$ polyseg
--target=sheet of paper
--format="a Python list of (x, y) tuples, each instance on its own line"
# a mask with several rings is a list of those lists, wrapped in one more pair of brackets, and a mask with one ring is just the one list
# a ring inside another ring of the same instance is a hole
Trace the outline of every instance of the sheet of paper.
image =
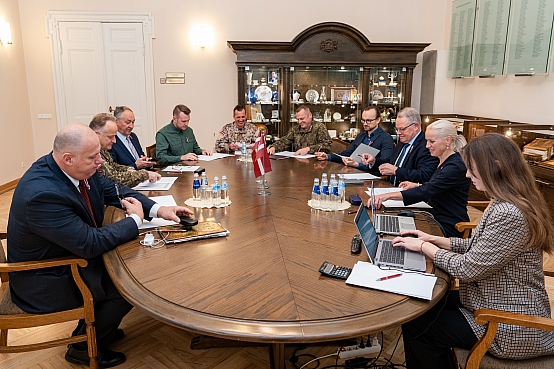
[(344, 177), (345, 181), (350, 181), (348, 182), (357, 181), (371, 180), (380, 179), (380, 177), (367, 173), (352, 173), (348, 174), (344, 174)]
[[(363, 262), (359, 261), (355, 264), (351, 273), (346, 282), (348, 284), (390, 292), (399, 294), (428, 300), (432, 300), (432, 294), (437, 278), (436, 276), (428, 274), (409, 271), (399, 271), (398, 269), (390, 270), (382, 269), (368, 262)], [(379, 281), (376, 279), (392, 275), (402, 273), (400, 277)]]
[(152, 191), (169, 190), (177, 178), (178, 177), (162, 177), (159, 181), (152, 183), (148, 181), (145, 181), (134, 187), (132, 188), (138, 191)]
[(295, 155), (294, 152), (288, 151), (282, 151), (275, 154), (288, 157), (301, 158), (313, 158), (316, 156), (312, 154), (302, 155)]
[[(163, 218), (154, 218), (150, 221), (144, 220), (143, 224), (138, 229), (145, 229), (177, 224), (176, 222), (162, 219)], [(150, 197), (150, 199), (163, 206), (178, 206), (172, 195), (166, 195), (163, 196)]]
[(211, 161), (219, 159), (230, 156), (235, 156), (231, 154), (221, 153), (214, 153), (211, 155), (198, 155), (198, 160), (201, 161)]
[[(422, 208), (429, 209), (433, 207), (422, 201), (407, 206), (400, 200), (388, 200), (383, 202), (383, 206), (391, 208)], [(393, 192), (398, 192), (403, 190), (397, 187), (393, 187), (391, 188), (374, 188), (375, 195)], [(370, 188), (368, 188), (368, 191), (364, 191), (370, 196), (371, 196)]]
[(363, 144), (360, 144), (350, 156), (350, 157), (356, 161), (361, 164), (362, 163), (361, 156), (363, 153), (367, 153), (375, 157), (380, 151), (380, 150), (362, 143)]
[(192, 166), (176, 165), (173, 165), (169, 166), (165, 167), (167, 168), (162, 169), (162, 171), (179, 172), (193, 172), (201, 167), (199, 166)]

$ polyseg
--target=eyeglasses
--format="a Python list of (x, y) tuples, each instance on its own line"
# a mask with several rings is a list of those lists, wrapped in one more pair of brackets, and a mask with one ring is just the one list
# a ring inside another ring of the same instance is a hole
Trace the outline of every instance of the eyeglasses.
[(399, 128), (395, 127), (395, 131), (398, 132), (403, 132), (408, 128), (415, 124), (417, 122), (412, 122), (412, 123), (405, 127)]
[(371, 119), (361, 119), (361, 121), (363, 124), (367, 123), (371, 123), (376, 120), (380, 118), (378, 116), (377, 118)]

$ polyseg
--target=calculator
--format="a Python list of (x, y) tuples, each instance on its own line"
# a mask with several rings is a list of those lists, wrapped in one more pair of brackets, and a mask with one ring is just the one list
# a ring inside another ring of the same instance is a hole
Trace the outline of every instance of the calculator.
[(342, 279), (347, 279), (350, 274), (352, 270), (351, 268), (341, 266), (337, 266), (326, 261), (325, 260), (319, 269), (319, 272), (327, 276)]

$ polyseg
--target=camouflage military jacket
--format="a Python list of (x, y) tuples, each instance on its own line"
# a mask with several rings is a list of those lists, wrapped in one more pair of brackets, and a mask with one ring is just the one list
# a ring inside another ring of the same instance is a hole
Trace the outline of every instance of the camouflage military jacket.
[(225, 153), (230, 151), (229, 146), (232, 143), (236, 143), (245, 142), (248, 144), (254, 143), (256, 138), (257, 130), (256, 126), (254, 124), (246, 122), (243, 128), (239, 129), (234, 122), (227, 124), (223, 127), (215, 144), (215, 151), (221, 153)]
[(289, 150), (291, 151), (295, 151), (310, 146), (309, 154), (312, 154), (317, 151), (326, 152), (330, 152), (332, 140), (328, 133), (326, 126), (320, 122), (312, 122), (311, 128), (307, 130), (303, 129), (297, 124), (283, 137), (273, 144), (272, 147), (274, 147), (276, 152)]
[(101, 167), (99, 171), (107, 177), (112, 179), (117, 182), (120, 182), (129, 187), (133, 187), (146, 180), (150, 177), (146, 170), (134, 170), (134, 168), (115, 163), (109, 152), (105, 149), (101, 149), (100, 153), (103, 160)]

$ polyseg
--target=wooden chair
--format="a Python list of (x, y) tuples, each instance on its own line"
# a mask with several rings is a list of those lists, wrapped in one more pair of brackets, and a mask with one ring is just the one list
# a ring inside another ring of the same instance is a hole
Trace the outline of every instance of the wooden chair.
[(149, 157), (156, 157), (156, 144), (152, 144), (154, 145), (147, 146), (146, 149), (146, 156)]
[(333, 137), (335, 138), (332, 138), (331, 152), (334, 153), (339, 153), (345, 150), (349, 145), (349, 143), (341, 140), (339, 138)]
[(488, 324), (485, 334), (473, 347), (471, 351), (455, 348), (454, 351), (459, 367), (463, 369), (502, 369), (517, 368), (522, 369), (526, 368), (531, 369), (554, 368), (554, 355), (544, 356), (536, 358), (524, 360), (517, 360), (499, 359), (487, 354), (487, 352), (495, 337), (499, 323), (509, 324), (551, 331), (554, 331), (554, 320), (550, 318), (546, 318), (489, 309), (477, 309), (474, 314), (477, 323), (481, 325)]
[[(6, 255), (1, 240), (6, 239), (6, 233), (0, 231), (0, 353), (14, 353), (39, 350), (59, 346), (63, 346), (74, 343), (86, 341), (88, 346), (88, 354), (90, 358), (90, 368), (97, 369), (98, 366), (93, 298), (91, 293), (79, 274), (78, 267), (85, 267), (88, 262), (82, 258), (69, 257), (45, 260), (10, 263), (6, 263)], [(83, 297), (83, 306), (70, 310), (45, 314), (31, 314), (23, 311), (11, 301), (8, 272), (14, 272), (54, 267), (70, 265), (73, 278)], [(86, 334), (37, 343), (21, 345), (7, 345), (8, 329), (19, 329), (78, 320), (83, 318), (86, 323)]]
[(468, 201), (468, 205), (467, 207), (470, 220), (469, 222), (459, 222), (455, 224), (456, 231), (462, 232), (462, 238), (468, 238), (476, 227), (480, 220), (483, 214), (484, 209), (490, 204), (490, 201)]

